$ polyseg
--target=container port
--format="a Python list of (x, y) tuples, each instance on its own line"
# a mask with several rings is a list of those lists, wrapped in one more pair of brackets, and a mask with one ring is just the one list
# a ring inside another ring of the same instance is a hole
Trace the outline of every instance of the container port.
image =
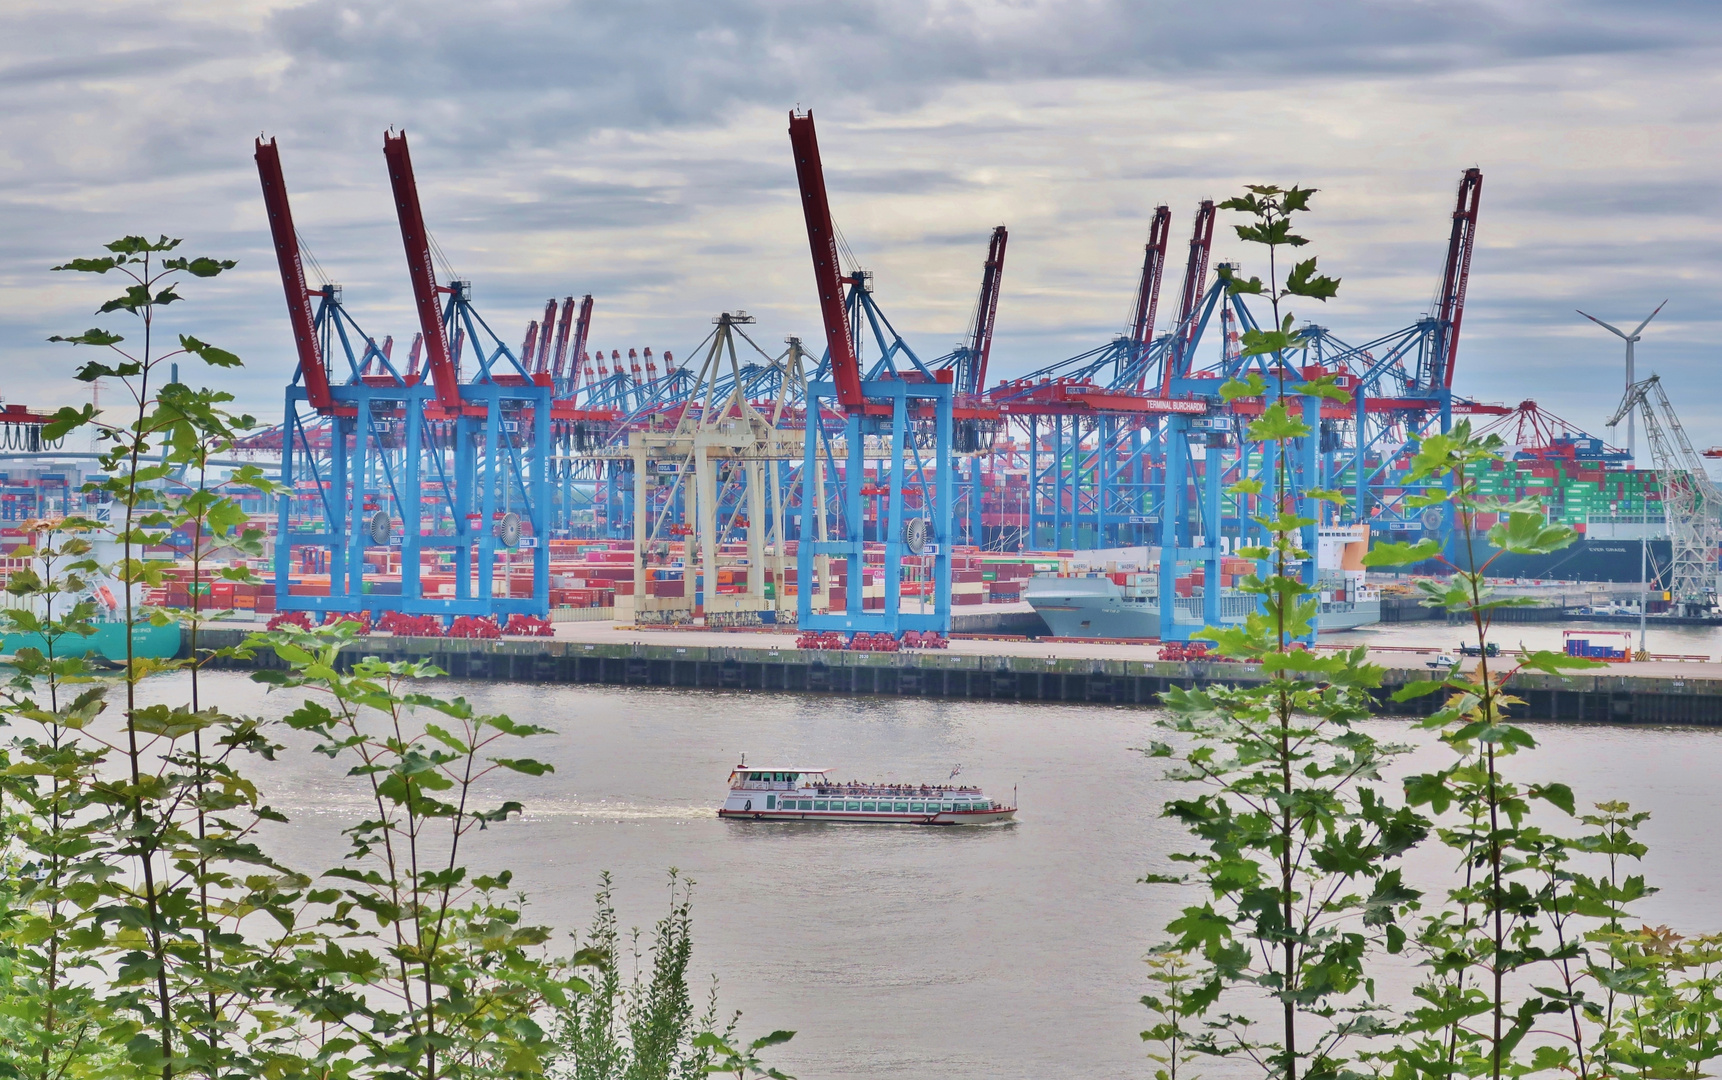
[[(690, 630), (775, 629), (849, 647), (857, 637), (915, 647), (986, 628), (1020, 639), (1126, 639), (1159, 647), (1246, 616), (1256, 603), (1239, 588), (1261, 565), (1236, 553), (1262, 540), (1262, 499), (1245, 489), (1273, 463), (1246, 431), (1270, 397), (1219, 395), (1225, 380), (1268, 375), (1315, 432), (1288, 453), (1290, 497), (1315, 515), (1302, 540), (1317, 556), (1299, 571), (1321, 598), (1320, 631), (1424, 620), (1414, 580), (1485, 562), (1503, 587), (1549, 593), (1501, 620), (1698, 623), (1716, 618), (1717, 496), (1657, 376), (1631, 384), (1613, 419), (1644, 435), (1652, 464), (1556, 416), (1529, 399), (1509, 408), (1455, 391), (1465, 297), (1481, 219), (1483, 171), (1461, 171), (1429, 312), (1356, 345), (1309, 323), (1297, 367), (1240, 351), (1241, 336), (1261, 326), (1248, 296), (1226, 287), (1235, 266), (1212, 259), (1217, 206), (1200, 202), (1185, 249), (1174, 245), (1172, 209), (1154, 209), (1124, 334), (1022, 376), (998, 379), (988, 365), (1006, 269), (1007, 226), (988, 236), (971, 317), (954, 350), (924, 358), (894, 327), (870, 274), (839, 246), (812, 113), (791, 115), (788, 152), (799, 186), (823, 332), (775, 346), (745, 310), (719, 312), (706, 339), (683, 351), (602, 347), (602, 299), (570, 289), (525, 326), (515, 347), (477, 309), (471, 280), (439, 280), (405, 132), (389, 132), (382, 142), (418, 322), (404, 350), (360, 324), (361, 304), (300, 249), (318, 223), (294, 220), (280, 147), (260, 137), (253, 146), (296, 362), (279, 420), (236, 441), (212, 478), (235, 492), (266, 543), (262, 558), (224, 554), (221, 537), (201, 539), (198, 558), (248, 567), (252, 582), (193, 580), (193, 537), (171, 533), (147, 554), (173, 563), (138, 600), (211, 618), (309, 626), (343, 619), (408, 638), (552, 637), (561, 623)], [(1476, 478), (1484, 498), (1533, 501), (1579, 540), (1550, 555), (1499, 554), (1486, 540), (1495, 515), (1478, 514), (1467, 529), (1408, 474), (1419, 441), (1462, 420), (1501, 437), (1505, 458)], [(79, 493), (95, 462), (40, 438), (47, 416), (9, 405), (7, 471), (0, 473), (0, 548), (15, 549), (61, 515), (100, 510)], [(1365, 574), (1360, 559), (1373, 542), (1435, 539), (1442, 557), (1389, 576)], [(280, 494), (246, 489), (231, 476), (249, 462), (279, 478)], [(1300, 388), (1327, 379), (1352, 395), (1343, 403)], [(1161, 326), (1161, 296), (1170, 265), (1183, 273)]]

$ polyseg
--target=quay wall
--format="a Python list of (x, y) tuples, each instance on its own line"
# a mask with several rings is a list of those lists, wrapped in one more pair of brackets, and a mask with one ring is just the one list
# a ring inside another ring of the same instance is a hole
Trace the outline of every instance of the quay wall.
[[(1258, 667), (1234, 663), (985, 655), (939, 651), (884, 653), (803, 650), (765, 646), (592, 643), (547, 639), (483, 640), (373, 636), (341, 655), (343, 664), (367, 655), (390, 661), (429, 660), (454, 678), (652, 687), (1136, 705), (1153, 706), (1169, 688), (1255, 681), (1261, 677)], [(1555, 676), (1527, 672), (1514, 678), (1510, 688), (1527, 703), (1515, 712), (1525, 720), (1722, 725), (1722, 678), (1630, 675), (1602, 673)], [(1439, 706), (1438, 694), (1398, 704), (1390, 694), (1408, 682), (1430, 678), (1427, 668), (1389, 668), (1378, 696), (1384, 714), (1424, 716)], [(260, 652), (252, 658), (214, 657), (210, 667), (232, 669), (285, 666), (271, 653)], [(200, 634), (199, 649), (231, 648), (244, 640), (245, 631), (204, 629)]]

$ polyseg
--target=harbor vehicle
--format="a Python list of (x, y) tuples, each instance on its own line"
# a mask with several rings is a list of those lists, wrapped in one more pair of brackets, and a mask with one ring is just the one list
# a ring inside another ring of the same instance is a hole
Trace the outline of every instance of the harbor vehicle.
[(979, 825), (1012, 820), (1017, 809), (984, 796), (978, 787), (953, 784), (930, 785), (890, 784), (834, 781), (826, 768), (747, 766), (744, 759), (730, 774), (729, 789), (718, 817), (735, 820), (924, 825)]

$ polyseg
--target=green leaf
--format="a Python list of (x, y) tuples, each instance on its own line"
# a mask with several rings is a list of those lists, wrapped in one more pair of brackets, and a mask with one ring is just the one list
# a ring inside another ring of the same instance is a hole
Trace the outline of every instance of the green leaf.
[(1425, 696), (1436, 692), (1447, 685), (1446, 680), (1416, 680), (1406, 683), (1392, 694), (1393, 701), (1402, 702)]
[(1219, 394), (1222, 401), (1229, 403), (1241, 397), (1261, 397), (1267, 392), (1267, 385), (1261, 373), (1252, 371), (1242, 379), (1230, 379), (1220, 385)]
[(166, 269), (184, 270), (200, 278), (208, 278), (216, 276), (225, 270), (233, 268), (237, 263), (233, 260), (217, 260), (206, 257), (188, 259), (182, 257), (163, 261), (162, 266)]
[(93, 421), (97, 415), (93, 404), (87, 404), (79, 407), (64, 406), (57, 410), (49, 423), (43, 426), (42, 434), (44, 439), (55, 440), (63, 438), (71, 431)]
[(51, 271), (63, 271), (90, 272), (103, 274), (121, 264), (122, 260), (110, 256), (95, 258), (76, 258), (65, 264), (50, 267)]
[(1284, 246), (1298, 247), (1308, 244), (1308, 239), (1290, 232), (1291, 221), (1286, 218), (1261, 222), (1255, 225), (1239, 225), (1234, 227), (1237, 235), (1242, 240), (1266, 245), (1271, 247)]
[(1577, 531), (1567, 526), (1549, 523), (1541, 513), (1514, 511), (1508, 518), (1491, 529), (1488, 535), (1489, 542), (1501, 550), (1517, 554), (1546, 554), (1565, 548), (1577, 539)]
[(1260, 213), (1265, 204), (1251, 195), (1245, 195), (1226, 199), (1218, 204), (1219, 209), (1239, 211), (1252, 214)]
[(1610, 667), (1607, 662), (1574, 656), (1561, 652), (1545, 650), (1532, 652), (1524, 652), (1517, 658), (1518, 668), (1526, 670), (1533, 670), (1551, 674), (1560, 674), (1565, 670), (1594, 669)]
[(201, 341), (193, 336), (181, 335), (180, 342), (185, 351), (196, 355), (212, 366), (228, 368), (242, 366), (242, 362), (237, 355)]
[(118, 310), (122, 310), (135, 314), (152, 305), (154, 300), (147, 285), (135, 284), (127, 288), (125, 293), (104, 303), (98, 310), (97, 314), (105, 314)]
[(159, 236), (158, 240), (153, 242), (138, 236), (127, 236), (103, 246), (117, 254), (130, 255), (162, 252), (173, 250), (183, 241), (179, 239), (170, 239), (164, 234)]
[(1248, 435), (1250, 439), (1263, 442), (1297, 438), (1310, 434), (1310, 428), (1304, 421), (1291, 415), (1283, 401), (1275, 401), (1249, 426)]
[(79, 335), (67, 336), (56, 335), (49, 338), (48, 342), (62, 342), (81, 345), (110, 346), (125, 340), (122, 336), (108, 332), (99, 328), (92, 328)]
[(1281, 202), (1281, 208), (1284, 212), (1289, 213), (1309, 210), (1308, 202), (1311, 196), (1319, 190), (1314, 188), (1304, 189), (1294, 186), (1285, 190)]
[(1375, 543), (1364, 556), (1362, 562), (1365, 567), (1383, 567), (1408, 565), (1439, 556), (1441, 548), (1435, 539), (1426, 538), (1414, 544), (1402, 542)]
[(530, 759), (517, 759), (491, 758), (492, 763), (512, 771), (534, 776), (540, 776), (554, 772), (554, 767), (550, 764)]
[(1562, 783), (1532, 784), (1527, 790), (1531, 797), (1542, 799), (1561, 809), (1569, 815), (1575, 814), (1575, 797), (1570, 787)]
[(1307, 380), (1297, 386), (1297, 392), (1306, 396), (1316, 396), (1348, 405), (1353, 399), (1351, 392), (1337, 385), (1337, 380), (1340, 376), (1336, 373)]
[(1296, 264), (1287, 277), (1285, 289), (1289, 294), (1314, 298), (1324, 302), (1336, 295), (1340, 283), (1340, 279), (1316, 275), (1317, 259), (1313, 257)]

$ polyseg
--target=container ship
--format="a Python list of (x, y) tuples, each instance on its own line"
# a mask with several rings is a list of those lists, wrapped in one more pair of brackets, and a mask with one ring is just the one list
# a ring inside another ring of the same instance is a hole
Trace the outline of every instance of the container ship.
[(1601, 582), (1653, 581), (1670, 566), (1672, 546), (1663, 507), (1660, 474), (1653, 470), (1607, 467), (1625, 456), (1593, 436), (1567, 434), (1551, 439), (1547, 446), (1521, 450), (1514, 460), (1502, 462), (1478, 477), (1479, 494), (1491, 499), (1538, 499), (1554, 522), (1569, 525), (1580, 534), (1572, 545), (1544, 556), (1503, 553), (1487, 542), (1487, 533), (1497, 522), (1496, 515), (1479, 515), (1468, 532), (1440, 510), (1425, 511), (1425, 519), (1401, 527), (1410, 535), (1391, 538), (1415, 540), (1432, 533), (1440, 538), (1444, 562), (1435, 560), (1412, 567), (1412, 572), (1434, 574), (1484, 568), (1491, 577)]

